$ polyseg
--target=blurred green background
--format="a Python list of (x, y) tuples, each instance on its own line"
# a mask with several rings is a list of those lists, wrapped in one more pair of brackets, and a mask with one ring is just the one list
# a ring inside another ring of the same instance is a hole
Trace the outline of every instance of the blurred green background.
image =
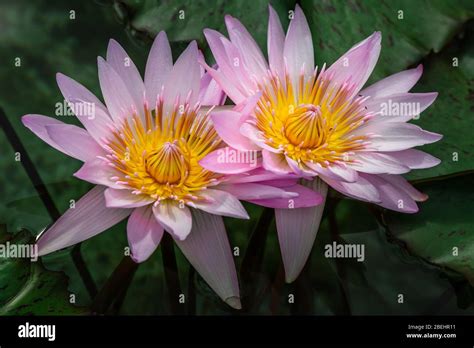
[[(382, 54), (369, 83), (422, 62), (425, 74), (414, 90), (420, 92), (439, 91), (439, 96), (435, 103), (414, 122), (426, 129), (445, 135), (441, 141), (423, 148), (443, 161), (438, 167), (409, 173), (408, 177), (421, 190), (431, 197), (414, 216), (393, 213), (330, 193), (321, 227), (309, 262), (296, 282), (288, 285), (283, 282), (281, 261), (274, 223), (266, 224), (269, 211), (247, 204), (250, 221), (225, 220), (232, 246), (240, 248), (240, 254), (235, 258), (238, 269), (243, 262), (253, 266), (240, 275), (244, 310), (235, 313), (217, 298), (176, 249), (181, 289), (177, 292), (166, 283), (161, 248), (137, 270), (123, 303), (114, 313), (127, 314), (313, 314), (317, 315), (410, 314), (474, 314), (474, 222), (472, 204), (474, 197), (473, 121), (474, 115), (474, 2), (468, 0), (324, 1), (298, 1), (307, 16), (312, 31), (317, 65), (331, 63), (353, 45), (377, 30), (382, 32)], [(105, 55), (108, 39), (113, 38), (120, 42), (142, 72), (154, 36), (161, 30), (166, 30), (176, 58), (190, 40), (197, 40), (207, 59), (213, 60), (201, 31), (207, 26), (225, 32), (224, 13), (241, 19), (265, 52), (268, 9), (268, 0), (155, 1), (134, 0), (112, 1), (54, 1), (0, 0), (0, 104), (19, 136), (60, 212), (65, 212), (71, 199), (79, 199), (92, 185), (71, 177), (81, 164), (51, 148), (21, 125), (20, 116), (35, 113), (54, 116), (55, 103), (63, 101), (54, 79), (56, 72), (61, 72), (79, 81), (100, 96), (95, 57)], [(21, 260), (0, 259), (0, 314), (72, 314), (89, 313), (92, 301), (72, 261), (70, 249), (43, 257), (44, 266)], [(0, 131), (0, 240), (25, 241), (37, 234), (52, 221), (4, 133)], [(99, 289), (120, 262), (126, 242), (125, 222), (82, 244), (82, 255)], [(366, 260), (362, 263), (349, 259), (328, 259), (323, 256), (324, 245), (333, 241), (365, 244)], [(285, 28), (296, 1), (269, 1), (278, 12)], [(174, 303), (179, 293), (186, 294), (185, 304)], [(62, 121), (78, 124), (72, 115)], [(288, 294), (296, 296), (293, 304), (288, 303)], [(398, 294), (404, 294), (404, 303), (398, 303)], [(74, 294), (76, 303), (71, 305), (70, 294)], [(455, 246), (460, 253), (453, 256)]]

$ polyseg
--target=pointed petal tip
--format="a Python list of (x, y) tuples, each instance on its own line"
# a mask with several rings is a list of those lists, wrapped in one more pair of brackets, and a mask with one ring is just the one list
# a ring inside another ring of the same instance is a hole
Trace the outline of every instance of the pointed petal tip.
[(110, 38), (108, 42), (108, 47), (111, 47), (113, 45), (119, 45), (119, 44), (115, 39), (111, 38)]
[(196, 40), (192, 40), (189, 44), (189, 47), (193, 48), (191, 49), (196, 49), (196, 50), (198, 49), (198, 45)]
[(439, 165), (441, 162), (441, 160), (440, 159), (433, 156), (432, 157), (432, 167)]
[(203, 30), (204, 35), (208, 40), (208, 36), (214, 36), (212, 35), (220, 36), (220, 33), (217, 31), (211, 28), (206, 28), (204, 29)]
[(380, 31), (374, 31), (365, 41), (367, 45), (367, 47), (372, 49), (377, 46), (381, 46), (382, 35)]
[(227, 13), (224, 17), (224, 20), (227, 28), (228, 34), (232, 30), (235, 23), (235, 18), (228, 14)]
[(60, 72), (57, 72), (55, 76), (56, 78), (56, 80), (59, 84), (59, 80), (61, 80), (67, 77), (67, 76)]
[(290, 284), (296, 280), (299, 274), (287, 274), (285, 271), (285, 282), (288, 284)]
[(417, 208), (408, 209), (403, 212), (409, 214), (414, 214), (418, 212), (419, 210), (418, 206), (415, 207)]
[(131, 253), (130, 257), (132, 260), (134, 262), (138, 264), (146, 260), (143, 260), (141, 261), (132, 254)]
[(164, 228), (166, 232), (168, 232), (173, 237), (179, 240), (180, 241), (185, 241), (189, 234), (185, 235), (178, 235), (174, 234), (166, 229), (167, 228)]
[(437, 142), (438, 141), (442, 139), (443, 137), (443, 135), (438, 133), (431, 132), (427, 132), (430, 136), (431, 138), (429, 139), (431, 143)]
[(21, 117), (21, 122), (22, 122), (24, 126), (28, 127), (28, 125), (31, 119), (31, 115), (30, 114), (26, 114)]
[[(429, 199), (429, 195), (428, 195), (424, 193), (423, 192), (418, 200), (420, 202), (424, 202), (428, 200)], [(418, 209), (417, 210), (418, 212)]]
[(226, 303), (233, 308), (237, 310), (243, 309), (241, 303), (240, 298), (236, 296), (233, 296), (226, 299), (225, 300)]
[(100, 68), (106, 64), (106, 62), (104, 58), (100, 56), (98, 56), (97, 59), (97, 63), (99, 67)]

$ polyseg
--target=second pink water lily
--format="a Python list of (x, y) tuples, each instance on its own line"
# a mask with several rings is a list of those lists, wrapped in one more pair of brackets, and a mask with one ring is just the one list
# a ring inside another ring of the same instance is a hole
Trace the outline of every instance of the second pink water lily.
[[(275, 11), (270, 7), (267, 44), (268, 48), (268, 62), (250, 34), (238, 20), (230, 16), (225, 18), (229, 39), (214, 30), (206, 29), (205, 34), (220, 70), (206, 66), (208, 71), (237, 105), (256, 105), (251, 113), (239, 114), (238, 110), (215, 113), (212, 118), (217, 132), (230, 147), (242, 151), (260, 151), (264, 168), (277, 174), (286, 175), (290, 173), (300, 176), (305, 184), (325, 196), (327, 192), (327, 185), (350, 197), (375, 203), (389, 209), (412, 214), (418, 210), (416, 202), (426, 200), (427, 196), (417, 191), (400, 175), (414, 169), (428, 168), (436, 165), (441, 161), (412, 147), (432, 143), (441, 139), (441, 135), (426, 131), (408, 122), (423, 111), (435, 100), (437, 93), (408, 93), (422, 75), (422, 66), (392, 75), (362, 90), (375, 66), (381, 49), (381, 35), (378, 31), (353, 47), (329, 67), (315, 68), (312, 36), (301, 7), (297, 6), (286, 35)], [(320, 222), (324, 205), (299, 209), (276, 209), (276, 221), (287, 281), (292, 281), (298, 276), (312, 248)], [(215, 161), (215, 154), (210, 154), (201, 163), (208, 169), (226, 172), (225, 166)], [(235, 173), (250, 170), (245, 166), (231, 168)]]

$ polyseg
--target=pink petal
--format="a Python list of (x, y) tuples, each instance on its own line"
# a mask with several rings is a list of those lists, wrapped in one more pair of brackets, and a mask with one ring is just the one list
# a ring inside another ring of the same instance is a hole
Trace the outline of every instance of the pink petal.
[(422, 75), (423, 69), (421, 64), (416, 68), (407, 70), (394, 74), (375, 83), (361, 91), (360, 94), (364, 96), (369, 96), (372, 98), (377, 98), (389, 96), (395, 94), (406, 93), (415, 85)]
[(72, 157), (80, 160), (84, 162), (95, 159), (98, 155), (103, 155), (104, 151), (100, 145), (82, 128), (66, 124), (61, 125), (46, 125), (46, 130), (49, 136), (56, 144), (62, 148), (65, 153)]
[(205, 36), (213, 55), (216, 62), (219, 67), (223, 71), (229, 72), (230, 69), (231, 71), (229, 59), (225, 50), (223, 42), (225, 40), (225, 36), (215, 30), (211, 29), (204, 29), (204, 36)]
[(205, 211), (212, 214), (232, 217), (246, 219), (250, 219), (245, 209), (237, 198), (230, 193), (221, 190), (213, 189), (208, 189), (203, 192), (198, 196), (205, 198), (207, 202), (193, 202), (193, 206), (198, 209)]
[(47, 144), (71, 157), (84, 161), (95, 158), (98, 155), (103, 154), (103, 150), (85, 130), (79, 127), (61, 122), (55, 119), (45, 116), (32, 114), (23, 116), (22, 123)]
[(257, 150), (260, 148), (251, 142), (250, 139), (241, 134), (239, 130), (242, 124), (240, 121), (241, 113), (231, 110), (226, 110), (224, 111), (212, 112), (211, 117), (215, 129), (224, 142), (225, 142), (232, 147), (240, 151), (244, 151)]
[(204, 34), (218, 66), (219, 66), (219, 71), (208, 66), (203, 59), (199, 62), (204, 65), (209, 73), (232, 100), (237, 104), (242, 102), (246, 98), (245, 87), (240, 85), (240, 80), (235, 76), (233, 62), (230, 62), (228, 55), (224, 46), (224, 42), (228, 41), (224, 36), (215, 30), (205, 29)]
[(380, 174), (385, 173), (396, 174), (400, 174), (409, 172), (410, 168), (402, 163), (392, 156), (392, 152), (388, 153), (368, 152), (357, 152), (354, 158), (356, 162), (348, 165), (354, 169), (361, 172), (373, 174)]
[(391, 122), (375, 122), (369, 123), (364, 129), (360, 129), (353, 132), (350, 134), (359, 135), (369, 132), (375, 134), (369, 140), (370, 144), (367, 150), (386, 151), (396, 151), (405, 150), (417, 146), (433, 143), (441, 139), (442, 135), (426, 131), (415, 125), (407, 123)]
[(345, 165), (331, 164), (324, 168), (318, 163), (315, 164), (310, 162), (305, 162), (306, 165), (317, 173), (330, 178), (334, 180), (340, 181), (353, 182), (357, 181), (358, 177), (357, 171)]
[(259, 182), (263, 185), (266, 185), (275, 187), (280, 188), (284, 188), (292, 186), (296, 184), (299, 178), (279, 178), (275, 179), (266, 181), (263, 181)]
[(393, 185), (407, 193), (413, 200), (418, 201), (425, 201), (429, 198), (428, 197), (427, 195), (422, 193), (417, 190), (405, 179), (402, 176), (398, 175), (394, 175), (382, 174), (377, 177), (382, 178), (384, 178), (383, 179)]
[(217, 31), (210, 29), (204, 29), (204, 34), (211, 50), (218, 66), (220, 71), (223, 72), (226, 77), (232, 76), (233, 69), (232, 68), (232, 62), (230, 62), (226, 51), (223, 43), (227, 40), (222, 34)]
[(322, 180), (316, 178), (310, 185), (313, 190), (321, 195), (322, 201), (320, 205), (308, 208), (288, 209), (276, 209), (275, 214), (278, 236), (285, 272), (285, 278), (287, 283), (291, 283), (297, 278), (304, 266), (310, 254), (318, 231), (324, 208), (328, 187)]
[(262, 151), (262, 164), (265, 169), (278, 174), (288, 174), (293, 172), (289, 166), (286, 160), (286, 155), (279, 153), (274, 153), (264, 149)]
[(302, 71), (306, 77), (313, 75), (314, 65), (314, 55), (312, 38), (310, 30), (305, 16), (299, 5), (296, 5), (294, 17), (291, 21), (289, 26), (284, 44), (284, 57), (290, 78), (294, 87), (298, 86), (299, 77)]
[(137, 107), (139, 114), (144, 115), (145, 89), (144, 83), (138, 70), (131, 58), (117, 41), (111, 39), (108, 46), (106, 60), (117, 73), (125, 84)]
[[(21, 120), (25, 127), (29, 129), (37, 136), (42, 140), (54, 148), (62, 152), (67, 154), (65, 150), (52, 139), (51, 138), (47, 131), (46, 126), (55, 125), (60, 125), (67, 126), (69, 125), (60, 121), (50, 117), (41, 115), (33, 114), (29, 114), (23, 116)], [(80, 127), (70, 125), (72, 127)]]
[(243, 183), (258, 182), (278, 180), (293, 180), (295, 184), (299, 177), (298, 177), (292, 173), (288, 174), (276, 174), (266, 170), (260, 167), (248, 172), (242, 173), (237, 175), (233, 175), (226, 179), (226, 183)]
[(132, 116), (132, 114), (138, 112), (139, 108), (130, 94), (127, 87), (114, 68), (100, 57), (98, 57), (98, 64), (99, 80), (103, 96), (108, 109), (112, 118), (116, 124), (120, 124), (126, 118)]
[(245, 100), (247, 96), (243, 92), (239, 90), (237, 86), (232, 79), (227, 77), (221, 70), (217, 71), (218, 70), (213, 69), (207, 65), (202, 61), (200, 63), (205, 65), (207, 71), (212, 77), (219, 85), (233, 102), (237, 104)]
[(136, 208), (151, 204), (155, 202), (156, 200), (147, 195), (141, 195), (132, 194), (132, 190), (122, 189), (117, 189), (109, 188), (105, 190), (106, 206), (110, 208)]
[(390, 156), (397, 160), (399, 162), (411, 169), (420, 169), (429, 168), (433, 167), (437, 165), (441, 162), (439, 159), (434, 157), (427, 153), (414, 149), (410, 149), (406, 150), (393, 152), (390, 152)]
[(226, 96), (222, 89), (219, 85), (212, 77), (208, 72), (202, 76), (200, 84), (200, 92), (198, 100), (203, 105), (224, 105), (226, 98)]
[(223, 300), (232, 307), (236, 309), (241, 309), (238, 281), (230, 245), (228, 240), (223, 222), (221, 217), (214, 215), (205, 213), (198, 210), (193, 210), (193, 227), (191, 232), (185, 240), (174, 239), (176, 243), (188, 260), (208, 284), (217, 294)]
[(317, 174), (316, 172), (304, 164), (305, 163), (295, 161), (295, 160), (288, 156), (285, 156), (287, 164), (295, 174), (301, 177), (310, 178), (316, 176)]
[(243, 58), (246, 66), (258, 79), (263, 77), (267, 74), (268, 67), (267, 63), (258, 45), (242, 24), (236, 19), (227, 14), (225, 17), (225, 21), (231, 42), (236, 46)]
[(357, 182), (349, 183), (344, 181), (340, 181), (334, 180), (324, 176), (320, 176), (326, 183), (336, 190), (350, 197), (364, 201), (373, 202), (380, 202), (380, 196), (378, 191), (376, 187), (363, 176), (359, 175)]
[(147, 101), (151, 110), (155, 107), (158, 95), (160, 94), (168, 75), (172, 71), (173, 65), (171, 50), (166, 33), (162, 30), (156, 37), (152, 46), (147, 60), (145, 72), (145, 85)]
[(260, 148), (265, 149), (271, 152), (278, 153), (281, 151), (278, 149), (273, 148), (270, 146), (266, 144), (266, 140), (262, 132), (259, 130), (254, 126), (248, 123), (243, 123), (241, 127), (240, 128), (240, 133), (250, 139), (253, 143), (257, 144)]
[[(229, 174), (236, 174), (250, 171), (261, 165), (259, 159), (255, 157), (255, 152), (242, 152), (230, 147), (227, 147), (218, 149), (210, 153), (198, 162), (205, 169), (218, 173)], [(236, 158), (235, 162), (232, 158)]]
[(287, 209), (312, 207), (321, 204), (323, 200), (322, 196), (318, 193), (311, 189), (301, 185), (292, 185), (294, 186), (284, 187), (285, 191), (299, 194), (297, 197), (285, 198), (261, 199), (255, 199), (249, 200), (249, 202), (266, 207), (275, 208)]
[[(388, 181), (384, 179), (381, 175), (367, 175), (366, 178), (368, 180), (376, 187), (378, 191), (380, 196), (380, 200), (377, 204), (388, 209), (401, 212), (410, 213), (414, 213), (418, 211), (418, 208), (415, 202), (404, 190), (399, 187), (392, 184)], [(401, 177), (397, 175), (389, 175), (395, 177)]]
[(379, 113), (373, 119), (372, 121), (378, 120), (383, 120), (389, 122), (406, 122), (417, 117), (434, 102), (438, 94), (439, 93), (434, 92), (430, 93), (405, 93), (373, 99), (369, 99), (364, 105), (367, 109), (368, 112)]
[(285, 74), (284, 65), (283, 54), (285, 39), (285, 35), (280, 21), (276, 12), (270, 4), (269, 7), (269, 14), (268, 33), (267, 42), (268, 54), (270, 69), (275, 72), (276, 72), (280, 79), (284, 79), (284, 72)]
[(74, 113), (87, 130), (91, 136), (99, 142), (103, 138), (108, 136), (110, 132), (110, 125), (112, 121), (105, 106), (100, 102), (98, 98), (83, 86), (74, 80), (60, 73), (56, 74), (56, 80), (65, 100), (69, 103), (69, 106)]
[(241, 113), (241, 117), (240, 119), (241, 123), (248, 121), (251, 118), (254, 113), (256, 107), (262, 95), (262, 91), (259, 91), (249, 97), (243, 102), (241, 104), (237, 104), (233, 109)]
[(348, 82), (352, 85), (354, 85), (354, 94), (358, 92), (363, 86), (371, 74), (379, 57), (381, 46), (381, 36), (380, 32), (376, 32), (369, 37), (353, 47), (333, 64), (326, 72), (329, 76), (334, 75), (331, 80), (334, 85), (341, 85), (346, 82)]
[(40, 235), (37, 241), (38, 251), (39, 256), (45, 255), (63, 248), (79, 243), (96, 235), (116, 224), (128, 216), (132, 212), (128, 209), (110, 209), (105, 206), (104, 187), (97, 186), (83, 196), (80, 200), (75, 203), (75, 207), (68, 210), (45, 232)]
[[(277, 187), (264, 184), (256, 183), (246, 183), (242, 184), (223, 184), (219, 186), (219, 189), (228, 192), (237, 198), (241, 200), (248, 200), (278, 198), (289, 198), (296, 197), (299, 195), (292, 192), (288, 192), (282, 189)], [(285, 186), (293, 186), (295, 182), (288, 181), (285, 182), (286, 184), (291, 183)]]
[(174, 236), (183, 241), (189, 234), (191, 230), (192, 224), (191, 213), (188, 207), (184, 206), (186, 205), (179, 206), (177, 202), (162, 201), (157, 206), (153, 205), (153, 210), (155, 217), (160, 224), (165, 230)]
[(81, 168), (75, 173), (73, 175), (78, 178), (82, 180), (87, 181), (94, 184), (107, 186), (113, 188), (119, 189), (123, 189), (124, 186), (116, 183), (116, 180), (112, 180), (111, 178), (122, 174), (114, 168), (107, 165), (102, 159), (97, 158), (92, 160), (85, 162)]
[(200, 71), (200, 66), (198, 62), (198, 50), (196, 41), (192, 41), (178, 59), (175, 63), (165, 82), (164, 95), (164, 104), (169, 106), (173, 106), (177, 96), (180, 96), (180, 103), (184, 103), (189, 93), (191, 93), (189, 102), (192, 107), (196, 102), (199, 95), (200, 83), (201, 76)]
[(132, 254), (131, 257), (136, 262), (143, 262), (147, 260), (156, 249), (160, 242), (163, 235), (163, 228), (155, 219), (151, 206), (134, 209), (128, 221), (127, 228), (127, 235)]
[(250, 95), (256, 91), (258, 87), (255, 82), (251, 77), (253, 76), (251, 70), (247, 65), (244, 58), (241, 54), (237, 47), (230, 41), (225, 38), (221, 38), (222, 43), (227, 56), (229, 64), (229, 70), (224, 72), (238, 87), (245, 95)]

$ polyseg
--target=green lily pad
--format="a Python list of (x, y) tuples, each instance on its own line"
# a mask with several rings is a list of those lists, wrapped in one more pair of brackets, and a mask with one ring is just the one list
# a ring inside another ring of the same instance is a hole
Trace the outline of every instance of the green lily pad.
[(474, 223), (472, 212), (472, 203), (474, 199), (474, 192), (472, 183), (474, 179), (474, 174), (461, 177), (419, 185), (419, 189), (429, 195), (429, 200), (422, 204), (422, 208), (419, 213), (410, 215), (388, 212), (385, 217), (389, 232), (405, 243), (410, 252), (419, 256), (428, 262), (438, 266), (448, 272), (455, 271), (463, 275), (474, 286), (474, 235), (472, 234)]
[[(89, 311), (84, 307), (78, 307), (70, 302), (70, 294), (67, 290), (68, 283), (68, 279), (64, 273), (50, 271), (44, 268), (40, 260), (35, 261), (29, 258), (19, 258), (14, 256), (10, 251), (10, 254), (0, 256), (12, 256), (10, 257), (0, 257), (0, 315), (74, 315), (87, 313)], [(4, 231), (0, 231), (0, 242), (8, 250), (13, 250), (14, 246), (25, 245), (29, 246), (34, 244), (34, 239), (30, 233), (26, 231), (22, 231), (14, 235), (8, 234)]]
[(225, 33), (224, 16), (227, 14), (237, 16), (257, 40), (261, 47), (266, 47), (266, 41), (268, 17), (268, 4), (270, 3), (280, 15), (284, 23), (288, 23), (288, 11), (294, 9), (295, 1), (290, 0), (278, 1), (236, 1), (230, 2), (223, 0), (202, 0), (192, 1), (186, 0), (151, 2), (145, 1), (125, 0), (117, 3), (115, 7), (118, 15), (126, 24), (132, 34), (141, 38), (146, 37), (155, 37), (159, 31), (165, 30), (171, 43), (183, 42), (187, 44), (190, 40), (197, 40), (200, 47), (207, 47), (202, 29), (211, 28)]

